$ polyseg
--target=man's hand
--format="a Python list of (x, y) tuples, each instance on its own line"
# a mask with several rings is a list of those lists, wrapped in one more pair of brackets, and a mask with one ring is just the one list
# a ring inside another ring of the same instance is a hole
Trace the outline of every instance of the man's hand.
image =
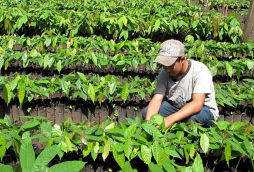
[(176, 122), (181, 120), (192, 115), (193, 115), (201, 110), (204, 104), (205, 99), (206, 95), (203, 93), (194, 93), (193, 95), (193, 99), (192, 101), (188, 103), (178, 111), (171, 115), (168, 115), (170, 116), (164, 118), (166, 128), (170, 127), (170, 126)]
[(151, 116), (155, 114), (158, 114), (161, 106), (162, 101), (164, 97), (164, 95), (160, 94), (155, 94), (149, 104), (147, 109), (146, 116), (145, 120), (150, 120)]

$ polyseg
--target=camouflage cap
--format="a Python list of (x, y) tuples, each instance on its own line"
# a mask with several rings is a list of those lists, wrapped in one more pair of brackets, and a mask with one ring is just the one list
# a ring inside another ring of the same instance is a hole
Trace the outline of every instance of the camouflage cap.
[(159, 50), (157, 58), (153, 61), (156, 62), (157, 62), (165, 66), (171, 66), (177, 59), (179, 57), (185, 56), (185, 48), (183, 44), (180, 41), (172, 39), (170, 40), (168, 40), (162, 43)]

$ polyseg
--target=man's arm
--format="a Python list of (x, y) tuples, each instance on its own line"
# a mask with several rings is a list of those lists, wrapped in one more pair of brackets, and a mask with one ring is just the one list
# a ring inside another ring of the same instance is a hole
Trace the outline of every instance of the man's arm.
[(147, 109), (146, 116), (145, 120), (150, 120), (151, 116), (155, 114), (158, 114), (159, 112), (159, 110), (161, 106), (162, 100), (163, 102), (164, 95), (160, 94), (155, 94), (149, 104)]
[(174, 123), (192, 115), (200, 111), (202, 108), (203, 107), (206, 95), (203, 93), (194, 93), (193, 95), (193, 99), (192, 101), (188, 103), (178, 111), (175, 113), (169, 116), (164, 118), (165, 123), (166, 127), (167, 128), (171, 126)]

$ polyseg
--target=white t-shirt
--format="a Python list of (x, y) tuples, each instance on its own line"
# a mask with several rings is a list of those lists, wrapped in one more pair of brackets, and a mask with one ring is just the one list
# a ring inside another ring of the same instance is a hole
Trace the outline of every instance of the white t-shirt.
[(217, 120), (219, 116), (219, 113), (215, 98), (215, 94), (214, 87), (210, 70), (202, 63), (197, 61), (191, 60), (189, 60), (190, 67), (187, 72), (182, 78), (177, 81), (173, 81), (171, 77), (163, 70), (160, 72), (157, 78), (157, 81), (155, 93), (162, 94), (166, 97), (169, 102), (175, 107), (179, 108), (179, 109), (186, 105), (188, 102), (192, 101), (192, 97), (193, 93), (202, 93), (206, 94), (205, 103), (204, 101), (204, 106), (208, 107), (214, 116), (214, 119)]

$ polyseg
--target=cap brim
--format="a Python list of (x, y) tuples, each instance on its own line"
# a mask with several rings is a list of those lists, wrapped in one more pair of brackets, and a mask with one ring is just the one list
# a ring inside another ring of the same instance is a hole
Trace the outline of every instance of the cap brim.
[(161, 56), (157, 56), (155, 60), (153, 61), (156, 62), (157, 62), (165, 66), (171, 66), (177, 59), (177, 57), (171, 57)]

